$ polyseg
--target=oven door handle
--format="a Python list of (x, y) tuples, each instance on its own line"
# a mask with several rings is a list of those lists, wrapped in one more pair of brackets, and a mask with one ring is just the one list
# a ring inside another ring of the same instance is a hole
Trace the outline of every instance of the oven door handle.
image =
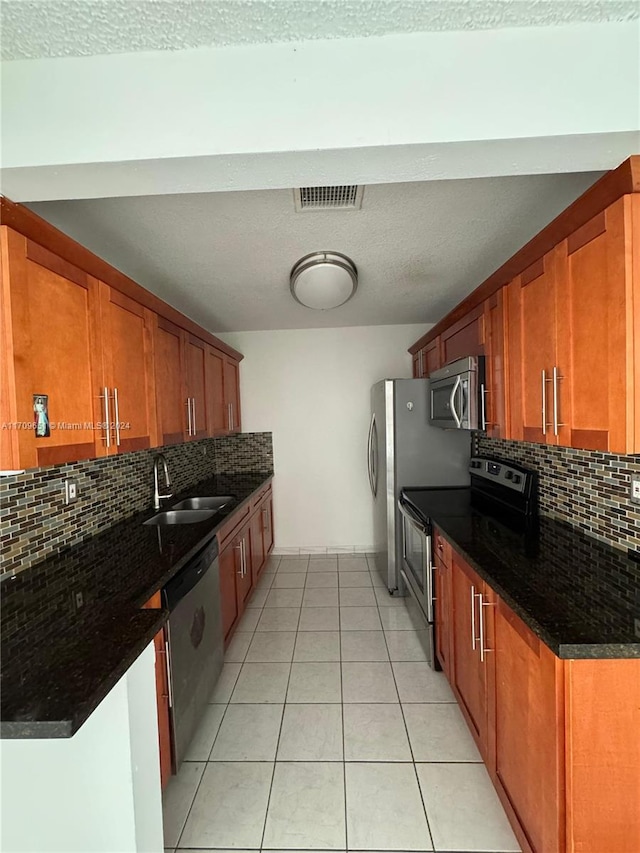
[(409, 505), (403, 503), (401, 498), (398, 498), (397, 505), (400, 512), (409, 522), (413, 526), (415, 530), (423, 536), (429, 536), (429, 532), (423, 521), (414, 514)]

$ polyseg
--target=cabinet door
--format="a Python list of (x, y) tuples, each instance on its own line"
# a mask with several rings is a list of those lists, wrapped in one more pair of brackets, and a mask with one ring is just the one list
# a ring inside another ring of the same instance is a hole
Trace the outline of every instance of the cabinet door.
[(253, 587), (252, 564), (252, 540), (251, 521), (248, 524), (244, 526), (234, 539), (234, 543), (237, 556), (239, 571), (236, 575), (236, 591), (239, 614), (243, 612)]
[(486, 356), (486, 374), (484, 391), (484, 414), (487, 435), (498, 438), (505, 438), (508, 434), (505, 399), (506, 385), (505, 321), (504, 289), (501, 289), (484, 303), (486, 338), (485, 342)]
[(241, 562), (238, 543), (234, 540), (219, 553), (219, 569), (221, 602), (223, 633), (226, 642), (228, 641), (240, 615), (236, 587), (237, 581), (241, 573)]
[(421, 378), (421, 367), (420, 350), (417, 353), (413, 355), (412, 362), (412, 372), (413, 378)]
[(444, 366), (457, 359), (475, 355), (484, 355), (484, 307), (480, 305), (473, 309), (465, 316), (448, 329), (441, 333), (440, 338), (441, 361)]
[(527, 269), (508, 286), (509, 305), (508, 358), (511, 368), (509, 376), (510, 384), (510, 407), (511, 437), (539, 443), (557, 443), (552, 424), (551, 389), (553, 368), (556, 363), (556, 310), (557, 250), (553, 250)]
[(239, 364), (226, 356), (224, 366), (224, 398), (228, 422), (228, 432), (241, 432), (240, 394), (239, 383)]
[(428, 343), (423, 349), (422, 362), (422, 377), (426, 378), (434, 371), (442, 365), (441, 352), (441, 339), (439, 335), (438, 337)]
[(485, 620), (486, 612), (481, 618), (482, 597), (486, 592), (483, 583), (472, 570), (455, 552), (452, 558), (451, 583), (452, 620), (452, 644), (451, 653), (453, 668), (453, 688), (482, 755), (486, 758), (487, 718), (487, 689), (486, 668), (490, 653), (482, 660), (480, 651), (483, 640), (480, 619)]
[(225, 406), (224, 393), (225, 357), (221, 352), (208, 346), (206, 362), (206, 395), (208, 435), (213, 436), (227, 434), (229, 425), (229, 412)]
[[(634, 371), (632, 325), (634, 310), (633, 252), (640, 252), (640, 234), (632, 246), (633, 225), (640, 229), (640, 198), (625, 196), (582, 227), (562, 244), (563, 262), (559, 285), (558, 337), (557, 380), (558, 419), (567, 426), (560, 430), (560, 443), (574, 447), (618, 453), (634, 453), (640, 450), (634, 435), (633, 412), (637, 397), (640, 404), (640, 378), (637, 374), (639, 360), (637, 356)], [(635, 282), (635, 300), (640, 292), (640, 281)]]
[(192, 335), (185, 335), (186, 388), (185, 407), (187, 411), (187, 439), (193, 440), (207, 436), (207, 419), (206, 381), (205, 377), (207, 356), (207, 345)]
[(163, 317), (158, 316), (154, 336), (154, 354), (156, 382), (156, 397), (159, 441), (162, 445), (180, 443), (185, 439), (186, 413), (185, 400), (186, 396), (183, 378), (183, 337), (181, 329)]
[(450, 570), (436, 554), (434, 561), (435, 573), (435, 632), (436, 654), (441, 667), (449, 679), (451, 678), (451, 665), (450, 661), (451, 651), (451, 636), (452, 630), (451, 619), (452, 609), (451, 605)]
[(105, 384), (108, 389), (112, 427), (111, 436), (111, 452), (124, 452), (149, 448), (158, 444), (155, 392), (155, 374), (152, 354), (153, 314), (133, 300), (100, 282), (101, 317), (104, 351)]
[[(170, 723), (169, 686), (166, 653), (165, 634), (164, 627), (154, 636), (156, 693), (157, 707), (161, 787), (164, 788), (172, 775), (173, 762)], [(142, 609), (158, 609), (162, 608), (161, 593), (157, 591)]]
[[(90, 458), (106, 453), (104, 430), (99, 425), (103, 419), (99, 397), (102, 380), (102, 349), (99, 331), (99, 303), (96, 282), (79, 269), (5, 226), (2, 230), (2, 325), (6, 340), (4, 356), (7, 360), (8, 387), (3, 389), (3, 415), (15, 428), (3, 443), (3, 468), (30, 468)], [(35, 431), (35, 405), (41, 409), (41, 436)]]
[(273, 548), (274, 544), (273, 515), (273, 498), (271, 493), (267, 496), (261, 507), (263, 542), (263, 549), (266, 560)]
[(533, 850), (540, 853), (565, 849), (564, 838), (563, 731), (562, 693), (563, 681), (562, 663), (522, 622), (502, 601), (498, 600), (495, 609), (494, 635), (495, 675), (494, 699), (491, 705), (491, 728), (495, 735), (495, 744), (488, 763), (504, 793)]
[(264, 504), (261, 504), (257, 509), (253, 515), (250, 524), (251, 567), (253, 583), (255, 584), (264, 566), (265, 560), (265, 556), (263, 536), (263, 517), (262, 508)]

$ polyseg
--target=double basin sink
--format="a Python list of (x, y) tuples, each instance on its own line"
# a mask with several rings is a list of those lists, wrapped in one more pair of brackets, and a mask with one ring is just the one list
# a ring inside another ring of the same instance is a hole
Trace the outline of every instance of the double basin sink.
[(194, 497), (183, 500), (174, 505), (171, 510), (158, 513), (150, 519), (144, 522), (145, 525), (168, 525), (196, 523), (209, 519), (234, 499), (233, 496), (217, 496), (213, 497)]

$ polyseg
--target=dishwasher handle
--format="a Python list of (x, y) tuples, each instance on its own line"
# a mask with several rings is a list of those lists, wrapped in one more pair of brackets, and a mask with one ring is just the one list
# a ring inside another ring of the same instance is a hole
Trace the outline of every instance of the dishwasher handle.
[(178, 604), (200, 581), (218, 557), (218, 546), (217, 537), (214, 536), (194, 557), (166, 583), (162, 590), (162, 596), (163, 606), (172, 612)]

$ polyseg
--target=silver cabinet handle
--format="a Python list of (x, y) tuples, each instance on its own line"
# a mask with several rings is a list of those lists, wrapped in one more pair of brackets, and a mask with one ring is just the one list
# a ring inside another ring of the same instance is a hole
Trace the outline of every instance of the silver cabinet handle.
[(191, 436), (192, 434), (192, 427), (191, 410), (190, 399), (191, 398), (187, 397), (186, 401), (188, 420), (188, 435)]
[(419, 352), (419, 374), (420, 378), (423, 378), (424, 374), (424, 363), (423, 359), (424, 357), (424, 353), (422, 349)]
[(481, 416), (482, 430), (486, 431), (487, 424), (486, 417), (486, 397), (487, 391), (483, 382), (481, 385), (480, 397), (481, 407)]
[(485, 647), (484, 638), (484, 608), (492, 606), (492, 602), (484, 602), (482, 594), (479, 594), (479, 638), (480, 658), (481, 662), (484, 662), (486, 654), (492, 650)]
[(247, 574), (247, 570), (246, 547), (246, 541), (243, 536), (242, 543), (243, 566), (243, 571), (245, 577)]
[(559, 423), (558, 416), (558, 382), (564, 378), (564, 377), (559, 374), (557, 366), (554, 366), (553, 371), (552, 388), (553, 386), (553, 423), (554, 435), (558, 436), (560, 426), (564, 426), (564, 423)]
[(231, 403), (230, 404), (230, 410), (231, 430), (233, 431), (235, 427), (234, 406), (233, 402)]
[(471, 646), (473, 651), (477, 650), (476, 649), (475, 612), (475, 601), (476, 595), (475, 590), (475, 586), (471, 584), (470, 593), (471, 615)]
[(229, 403), (227, 404), (228, 422), (228, 429), (230, 432), (232, 428), (231, 421), (232, 414), (231, 413), (231, 404)]
[(115, 428), (116, 446), (120, 446), (121, 442), (120, 437), (119, 412), (119, 408), (118, 391), (117, 387), (114, 387), (113, 392), (114, 408)]
[(546, 371), (542, 368), (541, 375), (541, 382), (542, 404), (542, 431), (545, 436), (546, 434), (546, 429), (547, 425), (546, 420), (546, 381), (547, 383), (546, 375)]
[(196, 413), (196, 401), (195, 397), (191, 397), (192, 407), (193, 436), (197, 436)]
[(165, 639), (165, 648), (166, 670), (168, 686), (168, 698), (169, 706), (173, 708), (173, 691), (172, 680), (171, 659), (169, 647), (169, 643), (167, 639)]
[(235, 549), (239, 551), (240, 555), (240, 569), (236, 572), (242, 577), (244, 576), (243, 563), (242, 541), (241, 539), (235, 547)]
[(461, 384), (461, 377), (457, 375), (456, 381), (452, 390), (449, 401), (450, 405), (451, 412), (455, 422), (458, 429), (461, 428), (461, 417), (459, 417), (457, 411), (455, 407), (455, 398), (457, 391)]
[(111, 444), (111, 427), (109, 411), (109, 396), (108, 389), (105, 385), (103, 389), (103, 394), (98, 396), (104, 401), (105, 433), (106, 448), (110, 448)]
[(268, 511), (267, 507), (262, 509), (263, 523), (263, 532), (264, 532), (269, 529), (268, 516)]

